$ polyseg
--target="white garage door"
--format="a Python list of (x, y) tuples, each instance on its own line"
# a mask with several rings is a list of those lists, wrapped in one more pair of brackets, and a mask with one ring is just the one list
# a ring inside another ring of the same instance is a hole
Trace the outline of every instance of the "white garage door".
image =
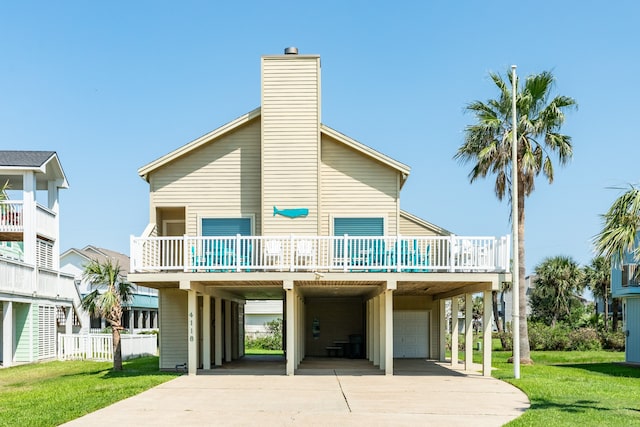
[(393, 311), (393, 354), (394, 358), (428, 358), (429, 329), (429, 311)]

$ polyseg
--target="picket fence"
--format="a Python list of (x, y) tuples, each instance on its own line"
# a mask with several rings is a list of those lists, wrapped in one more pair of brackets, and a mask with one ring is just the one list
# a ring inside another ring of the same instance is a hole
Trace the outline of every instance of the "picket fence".
[[(113, 360), (113, 343), (111, 334), (58, 334), (58, 358), (61, 360)], [(157, 355), (157, 339), (156, 335), (135, 335), (123, 334), (121, 337), (121, 351), (123, 360), (143, 356)]]

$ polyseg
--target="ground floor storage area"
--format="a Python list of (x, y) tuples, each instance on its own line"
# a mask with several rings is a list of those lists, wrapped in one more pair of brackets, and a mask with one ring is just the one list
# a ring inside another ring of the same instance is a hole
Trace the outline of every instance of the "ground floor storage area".
[[(491, 307), (491, 290), (499, 286), (502, 275), (473, 275), (485, 281), (458, 281), (459, 275), (419, 274), (405, 275), (413, 281), (381, 280), (378, 274), (357, 275), (359, 280), (348, 282), (345, 277), (352, 278), (355, 273), (317, 276), (273, 272), (269, 277), (290, 277), (282, 280), (264, 280), (260, 282), (206, 281), (206, 273), (197, 281), (184, 280), (173, 286), (159, 287), (160, 333), (160, 369), (186, 369), (190, 374), (220, 368), (245, 356), (244, 310), (247, 299), (282, 300), (282, 341), (286, 375), (295, 375), (305, 358), (365, 360), (384, 374), (393, 375), (394, 360), (407, 359), (449, 361), (456, 367), (462, 360), (469, 369), (473, 362), (473, 322), (479, 322), (465, 307), (473, 307), (472, 299), (481, 299), (485, 307)], [(489, 376), (491, 363), (491, 346), (482, 346), (483, 372)], [(480, 323), (490, 326), (493, 321), (491, 309), (485, 311)], [(491, 343), (491, 326), (483, 329), (480, 339)], [(447, 331), (459, 329), (459, 321), (464, 323), (464, 334), (447, 335)], [(450, 347), (464, 350), (460, 359), (457, 351), (449, 353)], [(241, 278), (254, 277), (247, 273), (236, 275)], [(229, 277), (218, 274), (210, 277)]]

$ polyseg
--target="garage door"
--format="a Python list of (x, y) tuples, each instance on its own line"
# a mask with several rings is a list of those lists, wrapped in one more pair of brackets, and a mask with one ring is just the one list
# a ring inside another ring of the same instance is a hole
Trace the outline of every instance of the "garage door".
[(393, 352), (394, 358), (428, 358), (429, 329), (429, 311), (394, 311), (393, 316)]

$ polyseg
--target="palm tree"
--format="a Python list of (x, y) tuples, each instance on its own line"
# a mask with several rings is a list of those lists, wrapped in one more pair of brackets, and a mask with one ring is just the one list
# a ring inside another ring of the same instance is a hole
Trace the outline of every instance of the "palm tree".
[(535, 287), (532, 292), (532, 315), (544, 319), (550, 320), (550, 325), (555, 326), (559, 320), (570, 319), (571, 310), (577, 301), (580, 294), (583, 290), (584, 284), (583, 273), (577, 262), (568, 256), (557, 256), (544, 259), (535, 269)]
[[(624, 193), (615, 200), (607, 212), (603, 216), (603, 228), (594, 238), (594, 244), (596, 253), (604, 257), (607, 264), (620, 267), (624, 260), (625, 254), (629, 254), (636, 263), (640, 258), (640, 246), (636, 244), (637, 233), (640, 226), (640, 190), (636, 185), (631, 185)], [(613, 298), (613, 315), (612, 330), (616, 332), (618, 325), (618, 300)]]
[(611, 293), (610, 285), (611, 283), (611, 264), (607, 261), (605, 257), (600, 256), (592, 259), (590, 265), (585, 267), (584, 269), (586, 284), (591, 290), (594, 296), (602, 299), (604, 307), (604, 328), (607, 332), (609, 328), (608, 326), (609, 312), (608, 308), (609, 304), (609, 297)]
[[(134, 287), (123, 279), (118, 261), (114, 264), (111, 259), (107, 259), (102, 263), (96, 260), (92, 260), (85, 266), (83, 275), (85, 279), (95, 287), (93, 291), (85, 296), (82, 301), (82, 308), (95, 316), (104, 317), (111, 326), (113, 340), (113, 355), (114, 371), (122, 371), (122, 359), (120, 334), (123, 329), (122, 320), (123, 306), (131, 301)], [(100, 287), (107, 287), (102, 291)]]
[[(518, 115), (517, 126), (518, 146), (517, 153), (517, 186), (518, 190), (517, 211), (519, 223), (518, 232), (519, 244), (517, 248), (520, 262), (518, 271), (519, 287), (520, 326), (519, 330), (521, 363), (531, 363), (526, 314), (525, 253), (524, 239), (525, 229), (525, 199), (534, 189), (534, 180), (542, 172), (549, 182), (553, 183), (554, 171), (551, 155), (556, 154), (560, 164), (566, 164), (572, 156), (573, 150), (570, 137), (559, 132), (565, 118), (564, 111), (576, 106), (575, 99), (564, 96), (556, 96), (550, 100), (550, 94), (555, 80), (551, 72), (545, 72), (527, 77), (522, 87), (517, 90), (516, 105)], [(486, 102), (474, 101), (465, 108), (475, 115), (476, 123), (465, 128), (465, 140), (454, 157), (462, 162), (473, 162), (474, 166), (469, 174), (469, 178), (472, 183), (479, 178), (484, 178), (488, 175), (496, 175), (495, 193), (499, 200), (503, 199), (511, 183), (512, 103), (512, 87), (517, 84), (508, 72), (510, 87), (498, 73), (489, 74), (499, 91), (499, 97)]]

